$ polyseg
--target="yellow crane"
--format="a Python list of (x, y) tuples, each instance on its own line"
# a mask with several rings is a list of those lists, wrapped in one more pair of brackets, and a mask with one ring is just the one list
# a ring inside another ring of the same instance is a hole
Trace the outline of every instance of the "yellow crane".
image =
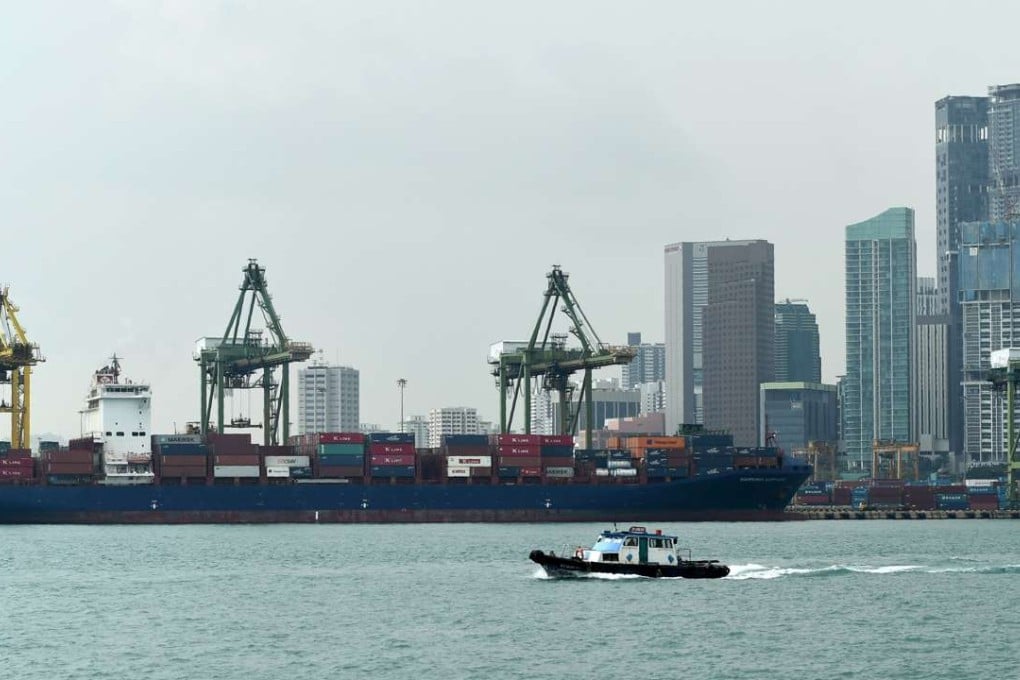
[(31, 367), (44, 360), (40, 353), (38, 345), (29, 342), (17, 316), (19, 309), (9, 298), (9, 287), (5, 286), (0, 291), (0, 384), (10, 384), (10, 402), (0, 397), (0, 413), (11, 413), (11, 447), (17, 449), (27, 449), (31, 447), (30, 406)]

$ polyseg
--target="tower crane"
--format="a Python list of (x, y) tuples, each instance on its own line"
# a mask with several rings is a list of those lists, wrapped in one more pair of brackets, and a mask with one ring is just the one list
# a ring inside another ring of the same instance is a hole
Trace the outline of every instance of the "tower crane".
[(28, 341), (24, 330), (17, 318), (18, 307), (9, 298), (9, 287), (5, 286), (0, 291), (0, 384), (5, 383), (10, 384), (11, 402), (0, 401), (0, 412), (11, 413), (11, 447), (18, 449), (26, 449), (31, 447), (31, 379), (32, 367), (44, 360), (37, 345)]
[[(547, 276), (547, 285), (541, 310), (529, 340), (488, 358), (500, 392), (500, 432), (509, 433), (519, 397), (523, 392), (524, 432), (531, 433), (531, 389), (533, 380), (541, 378), (541, 388), (547, 391), (556, 390), (559, 396), (559, 431), (563, 434), (576, 434), (582, 408), (585, 415), (587, 445), (590, 446), (594, 412), (592, 397), (592, 370), (606, 366), (627, 364), (636, 357), (637, 349), (625, 346), (610, 346), (600, 340), (567, 283), (569, 276), (555, 264)], [(580, 342), (580, 348), (566, 348), (567, 335), (551, 333), (557, 308), (570, 320), (569, 332)], [(576, 372), (584, 372), (575, 410), (572, 406), (575, 387), (569, 379)]]
[[(268, 292), (264, 267), (259, 266), (255, 259), (249, 259), (248, 265), (242, 271), (244, 275), (238, 299), (222, 337), (207, 337), (199, 340), (194, 359), (199, 363), (201, 380), (201, 403), (200, 434), (204, 436), (211, 430), (212, 405), (214, 400), (217, 405), (216, 430), (223, 433), (225, 427), (262, 427), (265, 446), (286, 442), (289, 435), (289, 363), (307, 361), (313, 353), (312, 344), (288, 340)], [(263, 393), (263, 423), (253, 425), (249, 419), (236, 419), (228, 423), (224, 418), (224, 397), (226, 389), (261, 389)], [(266, 328), (254, 327), (256, 305)], [(275, 378), (276, 368), (282, 368), (279, 382)]]

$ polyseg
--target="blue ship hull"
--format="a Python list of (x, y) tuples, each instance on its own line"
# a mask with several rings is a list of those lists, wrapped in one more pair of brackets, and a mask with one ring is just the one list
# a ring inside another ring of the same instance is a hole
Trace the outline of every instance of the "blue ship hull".
[(0, 486), (0, 524), (23, 523), (227, 523), (336, 522), (351, 523), (605, 521), (765, 520), (786, 519), (785, 508), (810, 473), (809, 466), (729, 472), (677, 481), (641, 484), (420, 484), (377, 485), (304, 483), (261, 486), (179, 486), (157, 485), (129, 486)]

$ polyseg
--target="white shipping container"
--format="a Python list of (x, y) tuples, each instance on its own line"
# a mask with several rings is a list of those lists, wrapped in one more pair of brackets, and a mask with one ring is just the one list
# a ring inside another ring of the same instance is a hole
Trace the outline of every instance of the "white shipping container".
[(491, 456), (447, 456), (447, 467), (482, 467), (489, 468), (493, 465)]
[(459, 467), (447, 467), (447, 477), (470, 477), (471, 471), (470, 467), (461, 466)]
[(231, 478), (240, 477), (249, 478), (254, 477), (256, 478), (260, 476), (260, 467), (257, 465), (244, 465), (222, 466), (218, 465), (214, 467), (214, 477), (222, 477)]
[(574, 469), (571, 467), (548, 467), (543, 471), (547, 477), (564, 478), (574, 477)]
[(629, 477), (637, 475), (637, 470), (633, 469), (628, 469), (619, 468), (610, 470), (612, 476), (623, 477)]
[(610, 470), (606, 468), (596, 468), (595, 471), (596, 476), (609, 476)]
[(998, 480), (990, 479), (966, 479), (964, 484), (968, 487), (985, 487), (998, 486), (999, 484)]
[(267, 466), (266, 469), (267, 477), (272, 478), (288, 478), (290, 475), (290, 466)]
[(631, 468), (631, 460), (608, 460), (608, 468)]
[(265, 464), (267, 468), (271, 466), (298, 467), (306, 467), (310, 466), (310, 456), (265, 456)]

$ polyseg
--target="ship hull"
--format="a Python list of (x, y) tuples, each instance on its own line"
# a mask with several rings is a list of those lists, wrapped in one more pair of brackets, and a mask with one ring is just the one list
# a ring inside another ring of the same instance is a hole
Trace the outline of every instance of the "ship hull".
[(810, 472), (782, 468), (718, 474), (681, 481), (643, 484), (559, 484), (555, 485), (419, 484), (370, 485), (346, 484), (308, 484), (233, 486), (97, 486), (0, 486), (0, 523), (101, 524), (270, 523), (381, 523), (678, 521), (771, 521), (797, 518), (784, 512), (791, 498)]

